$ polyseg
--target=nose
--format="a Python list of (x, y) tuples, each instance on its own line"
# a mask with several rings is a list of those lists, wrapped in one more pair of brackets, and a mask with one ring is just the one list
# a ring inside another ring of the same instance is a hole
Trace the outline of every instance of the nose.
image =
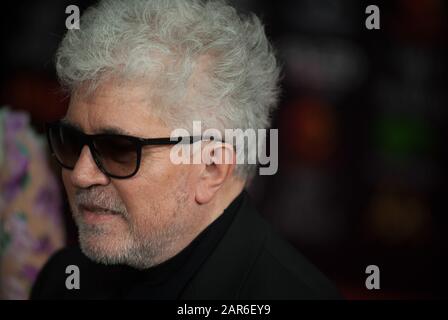
[(109, 177), (106, 176), (98, 167), (92, 155), (88, 146), (84, 146), (74, 168), (71, 172), (70, 176), (73, 184), (74, 185), (79, 188), (87, 188), (94, 185), (107, 185), (110, 181)]

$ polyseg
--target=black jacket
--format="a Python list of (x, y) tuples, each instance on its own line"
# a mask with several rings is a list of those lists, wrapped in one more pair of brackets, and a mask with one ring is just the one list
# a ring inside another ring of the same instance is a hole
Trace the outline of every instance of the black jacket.
[[(221, 237), (203, 259), (185, 280), (172, 282), (181, 287), (175, 289), (177, 299), (340, 299), (340, 295), (327, 279), (288, 243), (281, 238), (257, 213), (248, 196), (244, 193), (231, 218), (227, 217), (229, 222)], [(143, 286), (129, 294), (129, 286), (123, 285), (140, 281), (135, 271), (129, 271), (130, 267), (116, 266), (105, 266), (94, 263), (82, 254), (79, 248), (65, 248), (52, 257), (41, 272), (33, 288), (31, 299), (93, 299), (126, 298), (149, 299), (153, 298), (153, 290)], [(82, 270), (81, 290), (68, 290), (65, 286), (65, 268), (71, 264), (76, 265)]]

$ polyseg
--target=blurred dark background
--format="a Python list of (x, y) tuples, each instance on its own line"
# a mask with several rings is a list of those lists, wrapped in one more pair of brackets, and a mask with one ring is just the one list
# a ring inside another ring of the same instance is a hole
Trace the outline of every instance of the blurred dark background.
[[(273, 128), (279, 128), (280, 156), (278, 173), (273, 176), (257, 176), (250, 189), (263, 215), (334, 282), (345, 297), (359, 299), (446, 298), (446, 255), (448, 239), (446, 163), (447, 111), (447, 0), (402, 0), (365, 2), (356, 0), (300, 0), (278, 1), (234, 0), (232, 4), (244, 11), (253, 11), (262, 18), (284, 68), (280, 108), (274, 119)], [(60, 92), (53, 64), (54, 53), (65, 31), (66, 7), (71, 4), (79, 5), (81, 12), (94, 1), (41, 0), (33, 2), (19, 1), (1, 4), (0, 105), (28, 112), (34, 129), (42, 134), (44, 122), (59, 118), (64, 114), (68, 101)], [(379, 266), (381, 273), (381, 290), (366, 290), (366, 267), (371, 264)], [(365, 8), (372, 3), (380, 8), (380, 30), (367, 30)], [(65, 204), (65, 217), (68, 243), (76, 242), (76, 232)], [(59, 169), (52, 163), (56, 175)]]

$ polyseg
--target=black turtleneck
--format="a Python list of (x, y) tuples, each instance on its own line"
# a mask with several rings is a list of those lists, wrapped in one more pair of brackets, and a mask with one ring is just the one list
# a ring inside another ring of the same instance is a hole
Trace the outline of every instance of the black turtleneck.
[[(185, 248), (173, 257), (158, 265), (147, 269), (141, 270), (122, 265), (105, 265), (94, 262), (85, 256), (78, 247), (65, 249), (54, 255), (38, 277), (31, 294), (32, 299), (45, 299), (47, 294), (54, 295), (54, 293), (46, 292), (49, 288), (44, 282), (50, 277), (55, 284), (64, 284), (67, 275), (64, 271), (67, 263), (77, 265), (80, 270), (80, 290), (66, 290), (64, 286), (56, 295), (61, 299), (136, 299), (169, 300), (179, 298), (183, 290), (199, 269), (201, 265), (211, 254), (230, 226), (245, 196), (245, 191), (242, 191), (216, 220), (207, 227)], [(59, 255), (64, 255), (64, 259), (59, 259)]]

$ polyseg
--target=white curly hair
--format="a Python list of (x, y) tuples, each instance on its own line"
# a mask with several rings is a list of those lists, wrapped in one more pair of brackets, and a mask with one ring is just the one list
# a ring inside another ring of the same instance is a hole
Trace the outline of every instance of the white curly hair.
[[(104, 0), (87, 9), (80, 19), (80, 30), (68, 30), (56, 54), (56, 69), (61, 83), (71, 94), (83, 84), (94, 90), (99, 83), (110, 76), (126, 79), (148, 79), (148, 92), (157, 91), (163, 102), (156, 113), (165, 123), (173, 128), (189, 128), (194, 120), (201, 120), (203, 129), (216, 128), (222, 131), (226, 129), (262, 129), (270, 127), (270, 119), (278, 101), (280, 69), (273, 50), (266, 36), (262, 23), (254, 14), (242, 15), (224, 1), (178, 0)], [(203, 57), (209, 57), (207, 67), (202, 70), (207, 80), (196, 86), (196, 102), (185, 105), (180, 103), (194, 72)], [(256, 166), (247, 163), (237, 165), (235, 173), (244, 179), (253, 175)], [(263, 140), (246, 146), (245, 154), (261, 147)]]

